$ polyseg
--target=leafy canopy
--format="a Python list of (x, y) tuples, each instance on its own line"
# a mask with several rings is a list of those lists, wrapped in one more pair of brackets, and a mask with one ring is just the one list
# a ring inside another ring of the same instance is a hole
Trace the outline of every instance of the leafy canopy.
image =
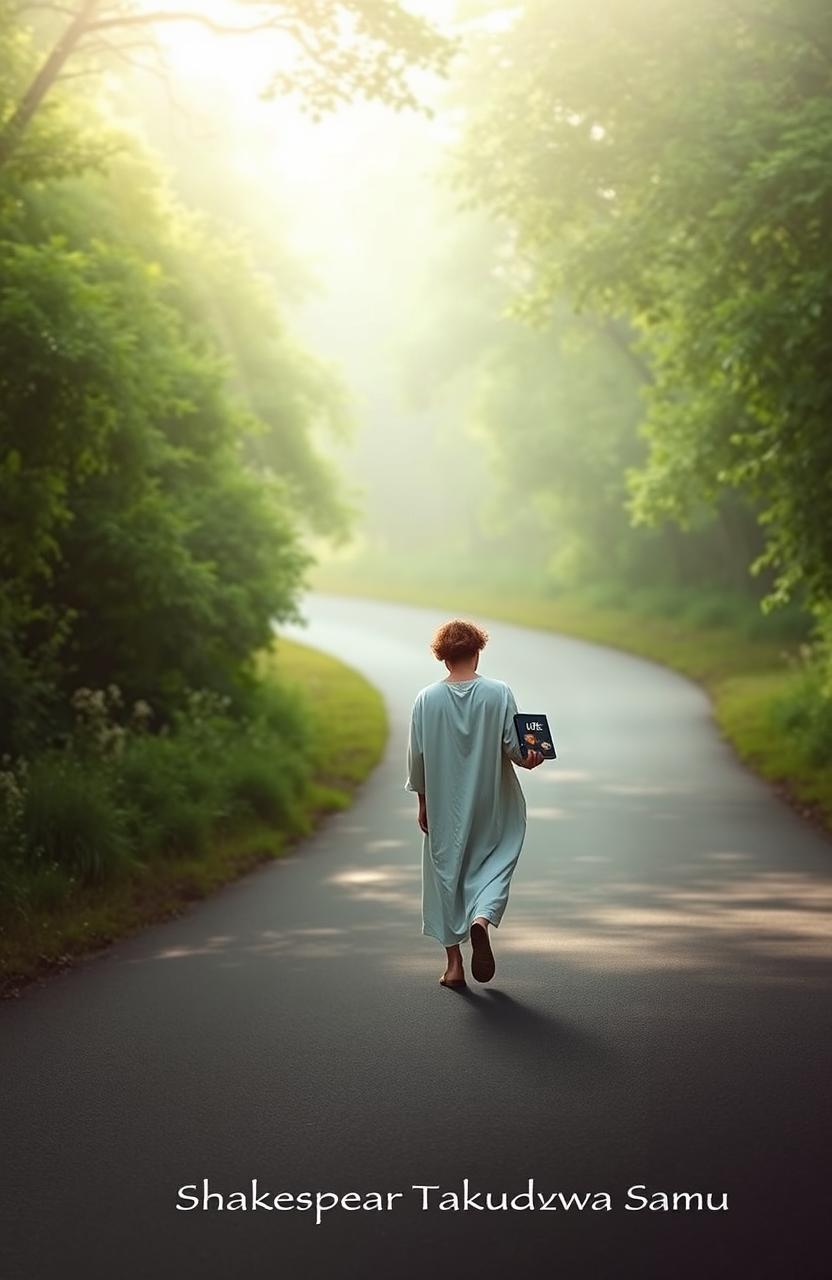
[(647, 462), (630, 472), (631, 512), (638, 521), (685, 520), (703, 500), (715, 503), (724, 488), (735, 488), (758, 508), (767, 544), (755, 568), (771, 565), (778, 576), (769, 602), (786, 599), (800, 585), (820, 608), (832, 600), (832, 336), (828, 318), (832, 265), (827, 250), (832, 209), (832, 41), (826, 0), (706, 0), (689, 7), (670, 0), (561, 0), (557, 5), (529, 0), (513, 30), (493, 38), (488, 56), (495, 94), (470, 127), (464, 173), (470, 190), (504, 219), (516, 237), (518, 255), (532, 275), (531, 297), (542, 309), (564, 292), (580, 307), (627, 320), (639, 336), (641, 351), (652, 372), (644, 429), (649, 447)]

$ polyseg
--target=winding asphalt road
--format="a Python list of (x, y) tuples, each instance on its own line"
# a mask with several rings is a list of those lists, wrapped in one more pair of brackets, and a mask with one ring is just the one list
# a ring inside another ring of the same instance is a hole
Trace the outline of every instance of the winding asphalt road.
[[(499, 968), (494, 983), (458, 995), (437, 985), (444, 953), (419, 932), (419, 837), (413, 795), (404, 791), (406, 726), (414, 693), (443, 674), (427, 649), (440, 612), (314, 596), (305, 605), (309, 626), (286, 631), (354, 663), (385, 693), (391, 722), (389, 749), (349, 810), (331, 817), (287, 857), (256, 871), (188, 911), (0, 1008), (2, 1119), (1, 1280), (248, 1280), (426, 1275), (612, 1277), (817, 1277), (828, 1274), (830, 1123), (830, 944), (832, 845), (740, 766), (716, 734), (701, 690), (662, 668), (612, 650), (480, 618), (492, 634), (479, 669), (511, 683), (521, 709), (548, 711), (561, 759), (520, 776), (528, 804), (528, 831), (506, 915), (494, 938)], [(332, 1208), (316, 1226), (314, 1210), (177, 1210), (179, 1187), (250, 1192), (253, 1177), (261, 1192), (402, 1192), (386, 1210)], [(441, 1192), (461, 1193), (467, 1177), (470, 1192), (517, 1193), (609, 1193), (612, 1209), (438, 1209)], [(709, 1192), (726, 1210), (632, 1208), (634, 1185), (655, 1192)], [(437, 1186), (426, 1211), (414, 1186)]]

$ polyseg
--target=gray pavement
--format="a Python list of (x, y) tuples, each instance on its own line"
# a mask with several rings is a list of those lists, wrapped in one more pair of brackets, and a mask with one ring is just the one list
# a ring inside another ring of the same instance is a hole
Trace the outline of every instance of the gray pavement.
[[(407, 719), (416, 691), (444, 674), (427, 647), (441, 612), (317, 595), (304, 605), (310, 626), (285, 630), (356, 665), (384, 692), (392, 726), (387, 752), (348, 810), (331, 816), (287, 857), (0, 1008), (2, 1107), (0, 1280), (351, 1277), (448, 1274), (585, 1277), (819, 1277), (828, 1274), (828, 1219), (832, 845), (742, 767), (716, 735), (703, 692), (682, 677), (623, 653), (482, 618), (492, 635), (479, 669), (512, 684), (520, 709), (547, 711), (561, 759), (520, 776), (528, 804), (528, 831), (505, 917), (494, 938), (498, 975), (460, 995), (437, 985), (445, 953), (419, 930), (419, 842), (415, 797), (404, 791)], [(250, 1193), (254, 1177), (260, 1193), (403, 1193), (386, 1209), (335, 1207), (315, 1223), (315, 1210), (177, 1210), (179, 1187)], [(465, 1178), (471, 1192), (556, 1194), (608, 1193), (613, 1208), (577, 1208), (439, 1209), (442, 1192), (462, 1193)], [(728, 1209), (636, 1208), (635, 1186), (655, 1192), (728, 1195)], [(436, 1186), (424, 1211), (418, 1186)]]

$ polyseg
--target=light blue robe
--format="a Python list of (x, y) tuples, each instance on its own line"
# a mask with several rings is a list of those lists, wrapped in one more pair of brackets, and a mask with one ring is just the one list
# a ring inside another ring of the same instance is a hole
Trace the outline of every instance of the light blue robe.
[(526, 801), (512, 762), (523, 761), (512, 716), (518, 711), (512, 690), (505, 682), (482, 676), (459, 682), (439, 681), (419, 691), (412, 706), (405, 790), (425, 794), (428, 832), (422, 839), (422, 932), (449, 946), (468, 938), (472, 921), (480, 915), (499, 925), (507, 903), (511, 878), (523, 844), (526, 827)]

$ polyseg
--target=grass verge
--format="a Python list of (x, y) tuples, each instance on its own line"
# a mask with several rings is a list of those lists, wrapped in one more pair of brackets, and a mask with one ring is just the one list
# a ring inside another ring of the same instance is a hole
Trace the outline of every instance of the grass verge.
[(59, 894), (56, 901), (0, 918), (0, 997), (16, 996), (30, 982), (60, 969), (149, 924), (180, 914), (186, 906), (263, 862), (280, 856), (295, 840), (310, 832), (326, 813), (349, 806), (352, 790), (364, 779), (381, 756), (387, 734), (386, 714), (381, 694), (358, 673), (332, 657), (282, 637), (274, 648), (257, 656), (261, 674), (274, 677), (283, 691), (303, 706), (311, 742), (311, 774), (284, 821), (257, 816), (257, 778), (244, 777), (254, 804), (224, 831), (219, 826), (199, 852), (172, 855), (159, 852), (141, 859), (128, 873), (101, 883), (75, 886), (70, 894)]

